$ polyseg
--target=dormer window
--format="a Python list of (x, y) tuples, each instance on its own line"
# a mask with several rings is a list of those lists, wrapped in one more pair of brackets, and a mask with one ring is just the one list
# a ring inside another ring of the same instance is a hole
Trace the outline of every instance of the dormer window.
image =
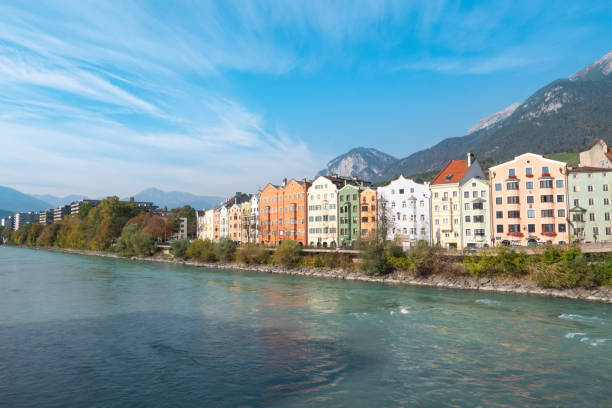
[(447, 174), (445, 178), (447, 180), (445, 181), (450, 181), (452, 179), (453, 175), (454, 174), (450, 173), (448, 174)]

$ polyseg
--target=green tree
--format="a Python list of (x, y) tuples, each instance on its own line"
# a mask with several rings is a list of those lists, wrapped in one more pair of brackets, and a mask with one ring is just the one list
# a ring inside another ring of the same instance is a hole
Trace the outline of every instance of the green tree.
[(171, 244), (170, 253), (176, 258), (185, 258), (187, 250), (190, 244), (189, 245), (189, 240), (183, 238), (173, 241)]
[(215, 244), (209, 240), (195, 239), (187, 248), (185, 254), (187, 258), (196, 260), (202, 262), (215, 262), (217, 259), (215, 251)]
[(276, 249), (274, 253), (274, 262), (279, 265), (287, 267), (294, 266), (296, 265), (298, 261), (300, 256), (301, 250), (295, 241), (291, 240), (284, 240)]
[(117, 252), (123, 255), (136, 255), (149, 256), (156, 250), (156, 244), (153, 238), (145, 229), (140, 227), (136, 224), (128, 224), (123, 230), (117, 242)]

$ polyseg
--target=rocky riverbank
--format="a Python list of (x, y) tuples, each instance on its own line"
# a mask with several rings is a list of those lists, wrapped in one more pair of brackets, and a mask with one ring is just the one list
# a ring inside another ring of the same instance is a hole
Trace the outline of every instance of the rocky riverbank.
[(73, 254), (96, 256), (185, 265), (189, 266), (248, 271), (264, 273), (271, 273), (344, 280), (391, 284), (402, 284), (411, 285), (488, 291), (532, 295), (547, 296), (562, 298), (612, 303), (612, 287), (600, 287), (588, 289), (582, 288), (564, 289), (540, 288), (532, 281), (519, 279), (481, 278), (459, 275), (445, 275), (439, 274), (426, 277), (416, 277), (399, 272), (395, 272), (384, 276), (369, 276), (357, 271), (351, 270), (305, 267), (286, 268), (274, 265), (248, 265), (233, 263), (208, 263), (159, 257), (143, 257), (139, 256), (125, 257), (111, 253), (85, 250), (63, 249), (49, 249), (55, 251)]

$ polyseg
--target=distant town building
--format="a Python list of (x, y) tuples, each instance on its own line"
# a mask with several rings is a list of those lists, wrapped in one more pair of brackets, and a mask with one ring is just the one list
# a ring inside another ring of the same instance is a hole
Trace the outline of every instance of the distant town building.
[(260, 200), (259, 193), (252, 196), (250, 202), (250, 211), (249, 238), (249, 242), (254, 243), (259, 243), (260, 223), (260, 219), (259, 204)]
[(338, 191), (338, 200), (337, 204), (338, 212), (338, 242), (341, 247), (352, 247), (360, 237), (361, 228), (360, 225), (360, 194), (363, 187), (347, 184)]
[(187, 239), (188, 237), (188, 220), (185, 216), (180, 218), (178, 234), (178, 239)]
[(15, 217), (13, 216), (8, 216), (6, 217), (1, 219), (0, 221), (0, 225), (4, 227), (9, 229), (13, 229), (14, 227)]
[(284, 240), (293, 240), (302, 245), (307, 245), (307, 190), (310, 185), (304, 178), (300, 181), (283, 179), (281, 186), (269, 184), (260, 192), (260, 201), (259, 201), (261, 233), (259, 237), (261, 243), (268, 246), (275, 246)]
[(387, 221), (387, 240), (396, 240), (405, 249), (420, 241), (425, 241), (431, 245), (431, 217), (430, 200), (431, 194), (428, 183), (422, 184), (418, 183), (401, 175), (387, 185), (378, 188), (378, 199), (379, 213), (384, 210)]
[(460, 205), (462, 217), (462, 241), (461, 246), (464, 248), (479, 248), (486, 247), (491, 245), (491, 216), (490, 189), (488, 180), (478, 177), (474, 177), (460, 182)]
[(81, 207), (85, 204), (90, 204), (90, 205), (95, 207), (99, 204), (101, 200), (95, 200), (83, 199), (85, 200), (80, 200), (72, 203), (70, 206), (70, 215), (78, 215)]
[(368, 241), (374, 239), (376, 235), (377, 225), (377, 216), (378, 212), (377, 201), (378, 203), (377, 194), (377, 190), (374, 188), (367, 187), (360, 192), (360, 226), (361, 230), (360, 237), (361, 241)]
[(580, 164), (581, 167), (608, 168), (612, 168), (612, 148), (609, 148), (606, 143), (602, 140), (601, 140), (590, 149), (579, 154)]
[(568, 205), (566, 185), (566, 163), (544, 158), (543, 156), (526, 152), (510, 161), (489, 168), (492, 201), (492, 215), (493, 237), (496, 244), (515, 245), (524, 245), (542, 243), (560, 244), (569, 242), (569, 234), (567, 221), (568, 213)]
[(610, 188), (612, 187), (612, 168), (598, 168), (585, 166), (568, 169), (567, 181), (569, 216), (570, 231), (572, 239), (582, 242), (595, 242), (612, 241), (611, 203), (612, 195)]

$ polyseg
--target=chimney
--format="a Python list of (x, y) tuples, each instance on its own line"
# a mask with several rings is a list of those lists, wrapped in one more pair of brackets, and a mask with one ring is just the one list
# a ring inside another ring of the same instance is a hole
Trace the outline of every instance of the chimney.
[(286, 186), (287, 182), (287, 178), (283, 178), (282, 181), (282, 185), (283, 187)]
[(468, 168), (471, 167), (472, 163), (473, 154), (469, 152), (467, 154), (467, 160)]

